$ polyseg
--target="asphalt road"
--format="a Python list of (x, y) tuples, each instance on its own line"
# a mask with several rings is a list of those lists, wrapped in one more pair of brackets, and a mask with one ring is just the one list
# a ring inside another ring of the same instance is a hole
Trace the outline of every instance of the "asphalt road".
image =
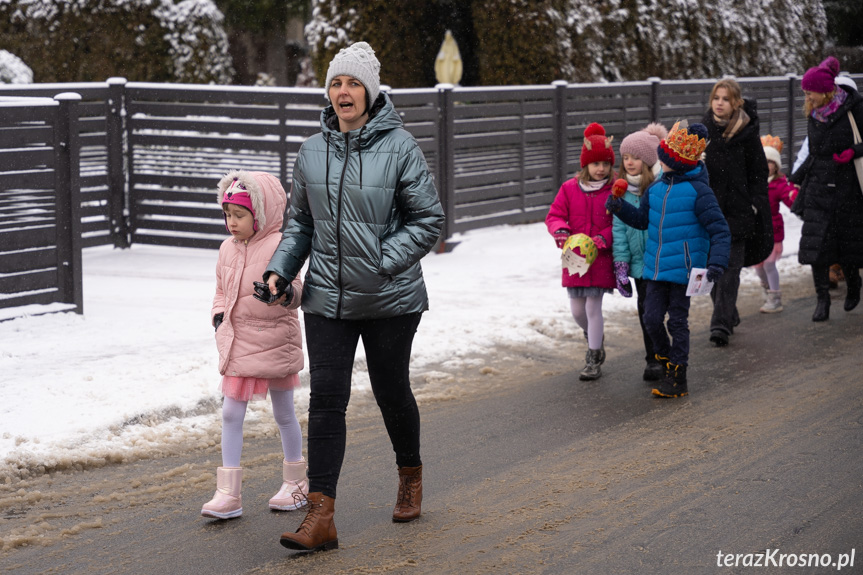
[[(35, 478), (0, 486), (0, 571), (14, 573), (160, 574), (421, 573), (747, 573), (746, 562), (768, 563), (763, 573), (826, 573), (855, 558), (841, 573), (863, 573), (863, 307), (848, 314), (842, 310), (843, 287), (835, 293), (830, 322), (810, 322), (815, 300), (808, 280), (786, 287), (785, 312), (773, 315), (758, 314), (758, 293), (743, 290), (740, 303), (742, 321), (728, 348), (716, 349), (707, 342), (708, 299), (693, 302), (689, 397), (676, 400), (655, 399), (641, 379), (640, 334), (625, 321), (610, 322), (603, 378), (590, 383), (577, 380), (584, 342), (564, 339), (555, 350), (505, 349), (486, 359), (485, 367), (463, 375), (453, 384), (480, 390), (422, 404), (425, 496), (421, 520), (397, 525), (389, 519), (398, 483), (392, 453), (378, 414), (372, 409), (353, 410), (349, 416), (349, 443), (336, 506), (340, 550), (297, 558), (277, 543), (280, 532), (297, 528), (303, 512), (271, 513), (265, 505), (278, 486), (278, 440), (273, 436), (246, 441), (243, 518), (217, 522), (200, 517), (199, 508), (212, 495), (218, 449), (193, 450), (171, 457)], [(831, 566), (800, 568), (813, 555)]]

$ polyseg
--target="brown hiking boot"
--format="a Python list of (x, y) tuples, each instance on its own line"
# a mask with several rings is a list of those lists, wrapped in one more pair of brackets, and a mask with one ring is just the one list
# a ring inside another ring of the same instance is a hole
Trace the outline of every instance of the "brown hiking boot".
[(319, 492), (307, 494), (308, 508), (307, 514), (301, 525), (294, 533), (286, 532), (281, 535), (280, 542), (284, 547), (309, 553), (317, 551), (324, 551), (338, 548), (337, 531), (333, 521), (334, 511), (334, 499)]
[(392, 520), (396, 522), (406, 522), (411, 521), (419, 517), (421, 513), (422, 493), (422, 465), (415, 467), (400, 467), (398, 471), (399, 473), (399, 487), (397, 499), (393, 512)]

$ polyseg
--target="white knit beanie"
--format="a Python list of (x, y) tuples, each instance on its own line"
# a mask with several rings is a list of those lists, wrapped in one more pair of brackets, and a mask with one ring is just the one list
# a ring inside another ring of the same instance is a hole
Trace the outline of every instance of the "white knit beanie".
[(374, 103), (380, 93), (380, 64), (375, 55), (374, 51), (367, 42), (357, 42), (340, 50), (330, 63), (327, 74), (325, 86), (326, 90), (326, 97), (329, 98), (329, 88), (333, 78), (340, 75), (346, 75), (357, 79), (363, 84), (368, 93), (370, 105)]
[(782, 169), (781, 155), (779, 151), (775, 148), (770, 146), (764, 146), (765, 155), (768, 161), (772, 161), (776, 163), (777, 171)]

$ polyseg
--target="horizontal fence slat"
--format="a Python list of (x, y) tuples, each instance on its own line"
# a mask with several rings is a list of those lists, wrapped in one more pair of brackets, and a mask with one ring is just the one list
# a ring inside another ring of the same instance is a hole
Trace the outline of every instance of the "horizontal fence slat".
[(218, 249), (224, 239), (217, 239), (201, 238), (177, 236), (171, 237), (160, 235), (150, 235), (139, 233), (133, 235), (133, 242), (146, 245), (152, 245), (176, 247), (202, 248), (205, 249)]
[(161, 135), (146, 133), (133, 133), (130, 137), (131, 145), (136, 146), (152, 146), (198, 148), (213, 148), (239, 150), (276, 151), (280, 150), (280, 143), (275, 137), (263, 138), (253, 138), (236, 136), (224, 137), (197, 135), (191, 135), (169, 134)]
[(10, 251), (21, 250), (29, 248), (54, 246), (56, 242), (56, 231), (54, 225), (43, 225), (40, 226), (28, 227), (19, 226), (21, 229), (5, 230), (0, 230), (0, 245), (4, 251)]
[(19, 307), (27, 305), (45, 305), (57, 302), (59, 301), (59, 294), (56, 289), (52, 289), (46, 292), (31, 294), (26, 294), (5, 298), (0, 298), (0, 308), (10, 308)]
[(41, 269), (7, 275), (0, 274), (0, 294), (11, 294), (52, 288), (56, 285), (57, 279), (57, 270), (56, 267), (52, 269)]
[(57, 263), (57, 255), (55, 245), (41, 249), (31, 249), (15, 251), (0, 251), (0, 269), (5, 273), (16, 273), (28, 270), (51, 267), (56, 267)]

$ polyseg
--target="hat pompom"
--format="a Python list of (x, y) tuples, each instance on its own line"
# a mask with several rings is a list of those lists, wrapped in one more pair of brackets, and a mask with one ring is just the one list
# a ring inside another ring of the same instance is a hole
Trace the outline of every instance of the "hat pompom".
[(667, 137), (668, 131), (666, 127), (659, 123), (655, 122), (647, 125), (643, 130), (655, 136), (659, 141), (663, 140)]
[(588, 125), (585, 129), (584, 133), (584, 137), (587, 138), (593, 136), (604, 136), (606, 133), (604, 127), (600, 124), (595, 122)]
[(698, 136), (699, 139), (708, 139), (708, 131), (705, 125), (698, 123), (694, 123), (689, 126), (688, 131), (690, 135), (694, 134)]
[(826, 68), (831, 72), (834, 77), (838, 75), (840, 71), (840, 64), (838, 60), (833, 56), (829, 56), (824, 60), (820, 63), (819, 67)]

